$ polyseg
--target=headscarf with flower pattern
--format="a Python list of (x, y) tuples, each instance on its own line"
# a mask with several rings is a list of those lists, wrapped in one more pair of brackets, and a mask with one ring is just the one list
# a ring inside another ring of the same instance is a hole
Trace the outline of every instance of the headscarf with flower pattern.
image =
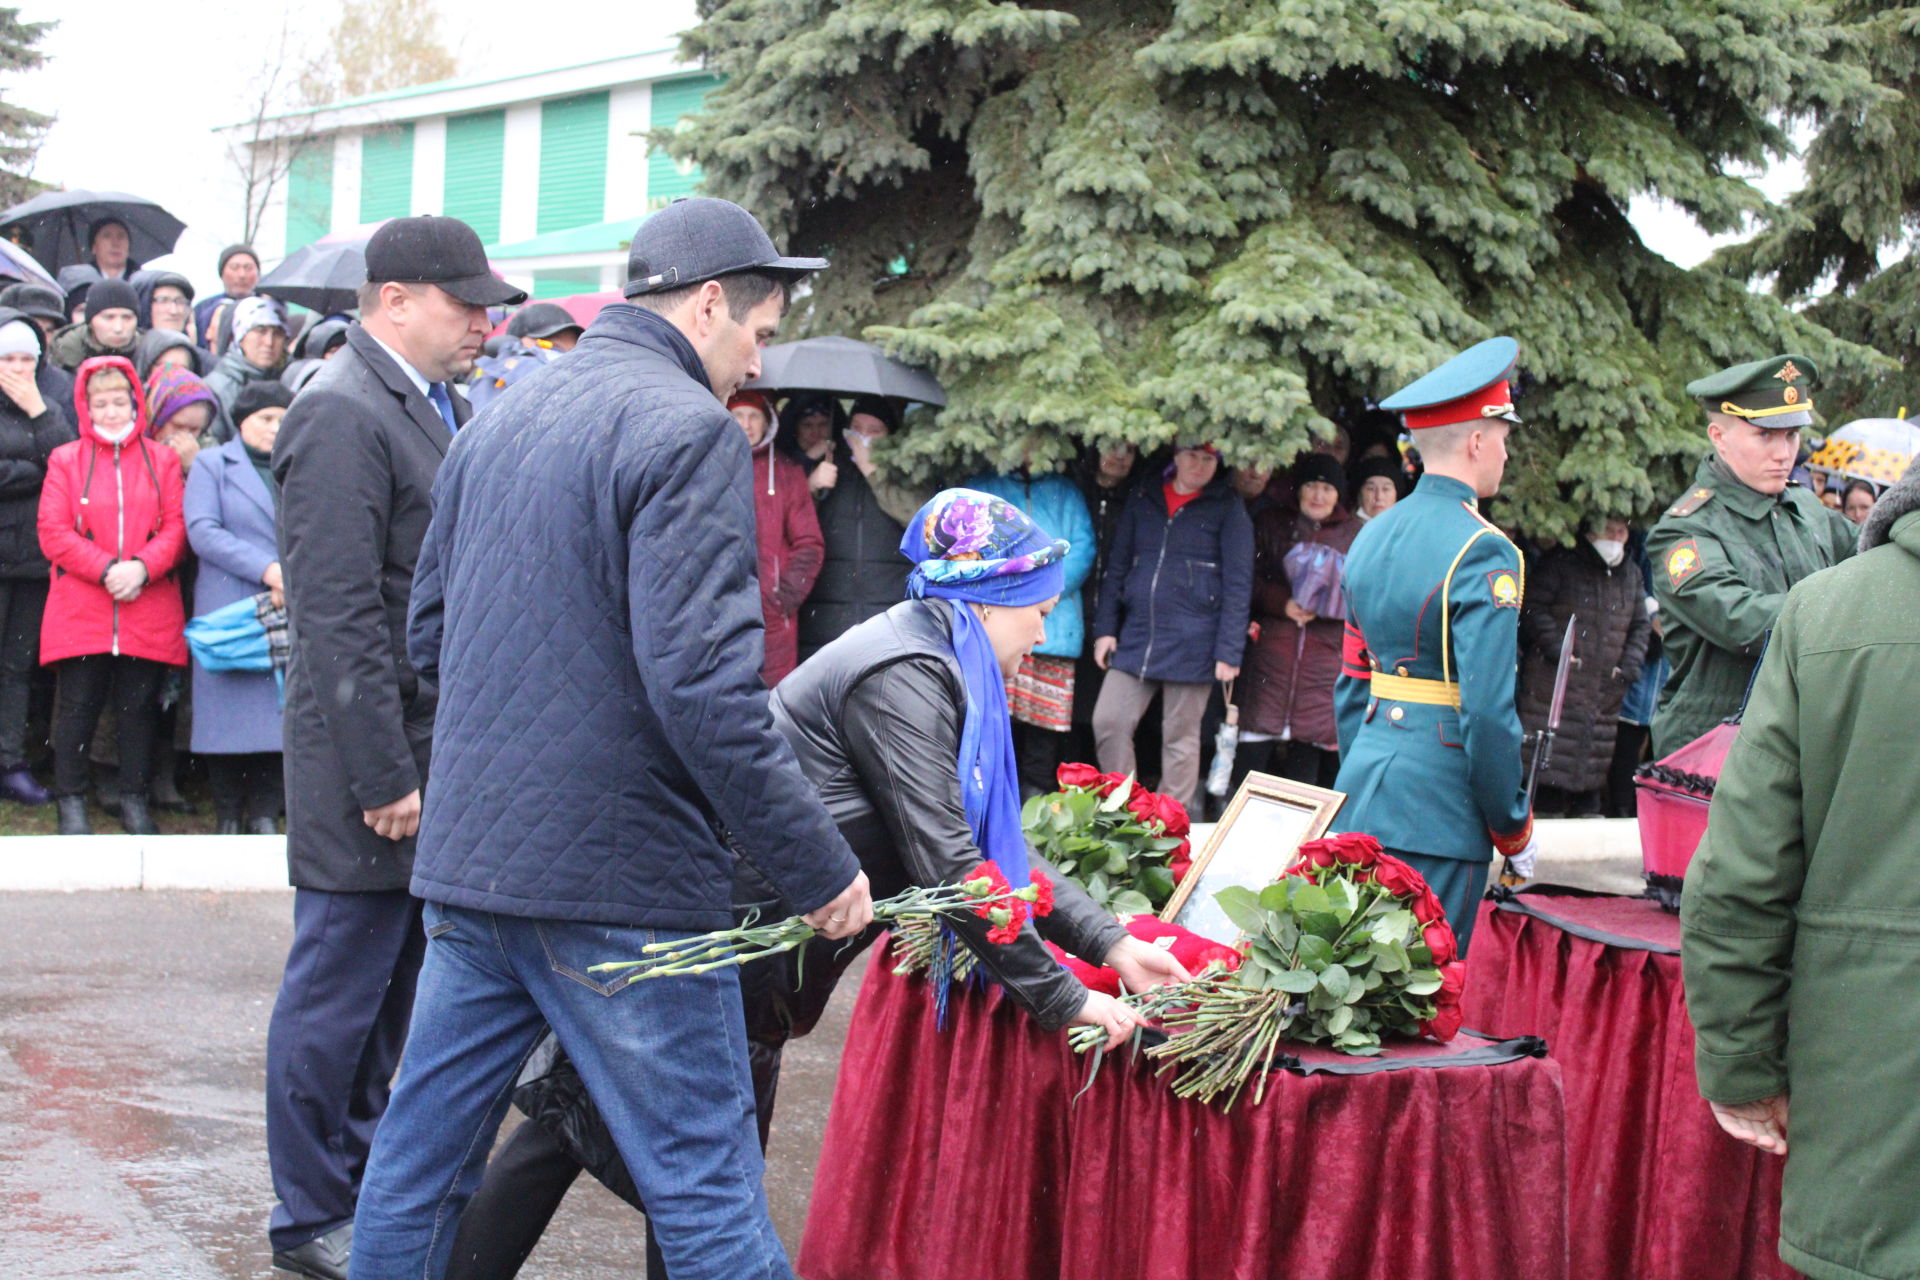
[(996, 861), (1016, 889), (1030, 883), (1027, 846), (1022, 828), (1020, 795), (1003, 674), (982, 624), (965, 602), (1017, 608), (1058, 597), (1065, 585), (1062, 563), (1070, 544), (1050, 538), (1022, 510), (999, 498), (969, 489), (947, 489), (925, 504), (905, 532), (900, 551), (916, 564), (907, 584), (910, 597), (953, 599), (953, 647), (965, 681), (966, 705), (956, 767), (969, 827), (983, 858)]

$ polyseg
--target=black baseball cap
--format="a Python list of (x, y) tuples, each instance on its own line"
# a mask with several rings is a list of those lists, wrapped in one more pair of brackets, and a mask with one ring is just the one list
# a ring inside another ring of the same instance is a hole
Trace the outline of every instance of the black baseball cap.
[(760, 271), (796, 277), (828, 267), (827, 259), (781, 256), (765, 230), (751, 213), (733, 202), (711, 197), (681, 197), (647, 218), (638, 227), (631, 243), (625, 296), (629, 298), (670, 290), (745, 271)]
[(538, 302), (527, 306), (516, 313), (508, 323), (506, 333), (513, 337), (549, 338), (568, 329), (584, 330), (584, 326), (557, 303)]
[(480, 239), (474, 230), (458, 218), (430, 215), (393, 218), (375, 230), (365, 249), (368, 283), (430, 283), (470, 306), (512, 305), (525, 300), (527, 294), (492, 274)]

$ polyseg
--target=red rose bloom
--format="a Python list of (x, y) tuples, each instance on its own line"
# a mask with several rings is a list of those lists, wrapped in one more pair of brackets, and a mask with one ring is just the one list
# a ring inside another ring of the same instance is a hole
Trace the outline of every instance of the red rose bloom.
[(1373, 871), (1374, 882), (1387, 892), (1398, 898), (1417, 898), (1420, 892), (1426, 888), (1424, 879), (1407, 864), (1399, 859), (1383, 853), (1379, 857)]
[(1336, 850), (1336, 841), (1331, 839), (1323, 839), (1305, 843), (1300, 846), (1294, 871), (1303, 872), (1313, 868), (1332, 867), (1338, 860)]
[(1057, 769), (1056, 782), (1063, 789), (1072, 788), (1093, 789), (1098, 787), (1109, 777), (1092, 766), (1082, 763), (1064, 763)]
[(1348, 833), (1334, 838), (1332, 842), (1338, 861), (1361, 866), (1372, 866), (1377, 862), (1382, 852), (1380, 844), (1373, 837), (1360, 833)]
[(1438, 897), (1432, 891), (1430, 887), (1424, 887), (1412, 906), (1415, 916), (1423, 925), (1446, 920), (1446, 913)]
[(1418, 1029), (1419, 1033), (1443, 1043), (1451, 1041), (1459, 1031), (1463, 1022), (1463, 1014), (1458, 1006), (1445, 1006), (1437, 1009), (1435, 1016), (1431, 1020), (1421, 1023)]
[(1191, 840), (1183, 838), (1179, 847), (1170, 853), (1169, 860), (1169, 870), (1177, 884), (1183, 880), (1191, 869)]
[(1156, 795), (1137, 785), (1129, 795), (1126, 806), (1130, 814), (1143, 825), (1153, 825), (1157, 820), (1157, 813), (1155, 805)]
[(1423, 938), (1432, 954), (1434, 964), (1445, 967), (1456, 958), (1457, 952), (1455, 937), (1449, 925), (1443, 919), (1425, 925), (1423, 929)]
[(1156, 816), (1162, 825), (1162, 835), (1169, 837), (1186, 837), (1190, 832), (1190, 817), (1184, 805), (1167, 795), (1155, 795), (1154, 799)]
[(1461, 1004), (1466, 976), (1466, 965), (1458, 961), (1452, 961), (1441, 965), (1442, 988), (1434, 997), (1437, 1005), (1442, 1008), (1457, 1007)]

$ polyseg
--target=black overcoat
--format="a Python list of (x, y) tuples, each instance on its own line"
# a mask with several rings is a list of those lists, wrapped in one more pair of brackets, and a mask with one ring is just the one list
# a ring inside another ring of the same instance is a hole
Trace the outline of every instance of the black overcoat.
[[(362, 812), (397, 801), (425, 783), (436, 704), (435, 686), (419, 678), (405, 651), (408, 605), (418, 554), (431, 517), (431, 487), (452, 438), (438, 411), (380, 345), (357, 323), (342, 350), (300, 391), (280, 428), (271, 465), (281, 486), (278, 536), (288, 604), (290, 652), (284, 725), (290, 881), (297, 887), (346, 892), (405, 889), (411, 877), (414, 840), (384, 840), (364, 824)], [(455, 421), (464, 422), (472, 409), (454, 396)]]

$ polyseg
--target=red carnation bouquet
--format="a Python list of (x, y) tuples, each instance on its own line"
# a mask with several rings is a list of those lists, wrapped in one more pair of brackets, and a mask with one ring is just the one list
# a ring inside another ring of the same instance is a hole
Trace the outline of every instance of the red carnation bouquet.
[[(996, 863), (985, 860), (955, 884), (914, 887), (874, 904), (874, 923), (895, 926), (922, 924), (929, 927), (943, 917), (972, 913), (990, 922), (989, 941), (1004, 945), (1016, 939), (1028, 918), (1050, 915), (1053, 903), (1052, 883), (1039, 871), (1032, 872), (1030, 885), (1014, 890)], [(818, 935), (799, 915), (774, 923), (761, 926), (752, 916), (743, 925), (675, 941), (646, 944), (641, 959), (600, 963), (589, 968), (594, 973), (640, 970), (638, 978), (700, 973), (794, 950)]]
[[(1211, 968), (1187, 983), (1159, 987), (1125, 999), (1168, 1030), (1168, 1039), (1145, 1052), (1176, 1070), (1175, 1094), (1210, 1101), (1224, 1093), (1229, 1109), (1249, 1079), (1257, 1076), (1256, 1103), (1281, 1040), (1324, 1045), (1355, 1056), (1379, 1054), (1385, 1037), (1425, 1035), (1446, 1042), (1458, 1031), (1465, 970), (1440, 902), (1419, 874), (1367, 836), (1354, 834), (1304, 844), (1284, 877), (1261, 890), (1231, 887), (1215, 895), (1226, 914), (1244, 932), (1238, 969)], [(1071, 1037), (1076, 1049), (1089, 1049), (1101, 1039), (1077, 1028)]]
[(1156, 913), (1163, 907), (1190, 866), (1189, 815), (1180, 801), (1142, 788), (1131, 776), (1103, 773), (1086, 764), (1064, 764), (1056, 772), (1060, 791), (1031, 798), (1023, 808), (1023, 827), (1029, 843), (1063, 873), (1081, 884), (1097, 904), (1116, 915)]

